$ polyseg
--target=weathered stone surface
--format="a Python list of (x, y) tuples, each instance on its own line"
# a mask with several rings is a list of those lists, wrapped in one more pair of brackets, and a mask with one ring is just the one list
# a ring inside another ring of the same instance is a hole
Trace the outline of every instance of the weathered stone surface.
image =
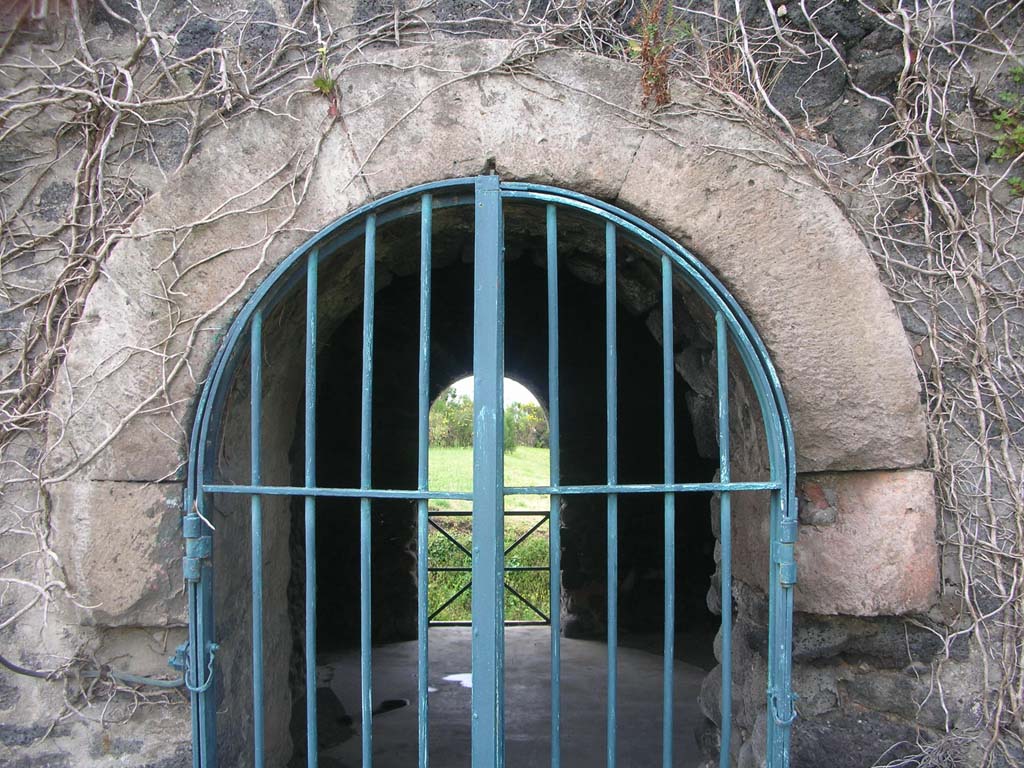
[(926, 611), (936, 599), (939, 582), (938, 547), (935, 536), (937, 520), (933, 488), (934, 478), (926, 471), (856, 473), (802, 479), (801, 487), (830, 486), (836, 490), (836, 522), (830, 525), (802, 526), (797, 554), (799, 580), (795, 597), (797, 609), (827, 614), (878, 615)]
[[(944, 640), (933, 631), (899, 618), (878, 618), (866, 619), (847, 616), (822, 616), (796, 612), (794, 619), (793, 659), (797, 663), (817, 663), (832, 658), (840, 658), (847, 663), (865, 664), (884, 669), (904, 669), (913, 661), (928, 664), (944, 655), (948, 650)], [(962, 637), (950, 642), (948, 648), (949, 659), (962, 660), (967, 657), (968, 640)]]
[(842, 684), (841, 689), (850, 700), (868, 709), (895, 715), (912, 722), (916, 721), (929, 728), (944, 728), (947, 714), (937, 692), (933, 691), (930, 676), (917, 673), (893, 672), (886, 673), (870, 670), (868, 674), (856, 675)]
[[(743, 745), (738, 758), (737, 768), (761, 768), (754, 754), (753, 744), (748, 742)], [(706, 765), (712, 766), (714, 764), (709, 762)]]
[(138, 9), (128, 0), (108, 0), (104, 3), (98, 3), (92, 6), (90, 20), (91, 24), (109, 24), (118, 31), (129, 26), (126, 22), (134, 22), (138, 17)]
[[(292, 102), (294, 120), (257, 115), (206, 141), (203, 150), (150, 201), (132, 230), (133, 235), (114, 251), (90, 297), (59, 378), (50, 433), (48, 469), (55, 475), (84, 464), (76, 476), (105, 480), (157, 481), (180, 477), (185, 461), (193, 407), (220, 339), (245, 299), (301, 241), (365, 200), (366, 187), (355, 180), (354, 161), (343, 131), (327, 122), (324, 100), (298, 98)], [(312, 178), (303, 204), (292, 208), (290, 192), (278, 194), (297, 165), (311, 167)]]
[(101, 758), (113, 755), (122, 756), (129, 756), (139, 753), (144, 743), (142, 739), (125, 738), (117, 736), (112, 737), (110, 733), (102, 732), (94, 735), (88, 755), (93, 758)]
[[(708, 742), (702, 746), (706, 751), (709, 746), (714, 752), (721, 748), (721, 735), (720, 731), (722, 683), (720, 666), (716, 666), (704, 677), (699, 695), (699, 703), (707, 724), (704, 735)], [(739, 754), (745, 740), (740, 728), (734, 728), (731, 732), (731, 739), (730, 750), (735, 759)], [(733, 694), (735, 699), (738, 692), (734, 690)]]
[(382, 53), (346, 87), (345, 99), (353, 115), (346, 124), (357, 155), (365, 165), (366, 179), (375, 196), (417, 184), (450, 177), (495, 172), (507, 179), (550, 183), (605, 198), (615, 197), (645, 131), (625, 116), (639, 105), (639, 70), (580, 53), (561, 53), (536, 60), (543, 79), (502, 76), (500, 65), (513, 57), (515, 50), (511, 42), (491, 41), (416, 51), (404, 50)]
[(837, 686), (837, 676), (835, 668), (827, 665), (815, 665), (803, 664), (793, 666), (792, 688), (798, 693), (798, 706), (801, 717), (812, 717), (832, 711), (839, 705), (839, 694)]
[[(867, 768), (880, 753), (893, 744), (885, 739), (902, 728), (923, 727), (921, 734), (925, 741), (933, 737), (925, 728), (941, 732), (947, 727), (971, 729), (979, 719), (983, 682), (980, 667), (967, 655), (967, 640), (951, 643), (948, 655), (942, 638), (915, 622), (889, 617), (822, 616), (796, 612), (794, 619), (792, 686), (798, 697), (799, 717), (795, 723), (806, 765), (817, 765), (808, 755), (834, 744), (848, 744), (851, 749), (877, 750), (868, 759), (848, 765)], [(735, 582), (733, 640), (734, 728), (744, 735), (737, 761), (763, 767), (765, 752), (765, 709), (763, 704), (767, 670), (769, 610), (766, 595), (742, 582)], [(717, 757), (717, 708), (720, 686), (715, 669), (702, 687), (700, 703), (706, 714), (705, 743), (714, 747), (706, 756)], [(716, 638), (716, 656), (721, 657), (720, 638)], [(843, 735), (843, 729), (852, 727), (858, 732)], [(961, 764), (975, 765), (968, 755)]]
[(183, 58), (191, 57), (202, 51), (215, 45), (217, 37), (221, 32), (219, 25), (211, 19), (198, 16), (189, 20), (177, 33), (177, 47), (179, 55)]
[(6, 747), (21, 747), (29, 745), (39, 740), (47, 733), (49, 729), (47, 725), (25, 726), (4, 725), (0, 730), (0, 744)]
[(144, 768), (188, 768), (193, 765), (193, 752), (190, 744), (182, 744), (173, 753), (145, 764)]
[(117, 765), (132, 768), (185, 768), (192, 765), (190, 744), (191, 732), (187, 707), (180, 702), (161, 706), (152, 705), (137, 709), (130, 720), (111, 722), (114, 713), (120, 715), (124, 711), (116, 704), (109, 706), (106, 714), (111, 719), (102, 724), (84, 720), (59, 723), (45, 738), (41, 738), (52, 726), (43, 716), (40, 729), (16, 728), (0, 723), (0, 764), (7, 768), (77, 768), (84, 765), (99, 766)]
[(897, 79), (904, 67), (904, 54), (900, 51), (878, 52), (865, 49), (852, 59), (851, 66), (856, 70), (855, 81), (858, 86), (872, 94), (882, 93), (893, 89)]
[(834, 57), (823, 61), (815, 55), (804, 61), (796, 61), (786, 64), (772, 87), (770, 95), (774, 104), (782, 113), (791, 118), (815, 117), (821, 114), (842, 97), (846, 83), (846, 75), (840, 61)]
[(770, 144), (741, 128), (702, 116), (684, 104), (661, 119), (671, 130), (646, 135), (617, 200), (659, 226), (695, 252), (723, 280), (754, 322), (777, 367), (793, 420), (800, 471), (916, 466), (925, 456), (925, 427), (914, 363), (902, 327), (868, 253), (839, 209), (822, 193), (759, 160), (775, 153)]
[[(803, 499), (802, 519), (821, 520), (821, 525), (801, 525), (796, 550), (799, 577), (794, 597), (797, 610), (820, 614), (897, 615), (928, 610), (936, 599), (939, 584), (938, 547), (935, 536), (937, 522), (932, 474), (910, 470), (891, 472), (865, 472), (801, 476), (798, 485), (798, 496)], [(740, 494), (733, 500), (734, 577), (764, 589), (768, 570), (768, 517), (763, 494)]]
[(124, 626), (120, 627), (101, 627), (95, 635), (95, 641), (90, 642), (90, 652), (97, 663), (109, 665), (117, 670), (139, 675), (161, 678), (173, 678), (178, 674), (167, 662), (177, 647), (188, 640), (188, 628), (184, 626), (172, 627), (152, 627)]
[(875, 101), (867, 99), (857, 94), (851, 94), (832, 114), (827, 124), (839, 148), (847, 154), (854, 154), (862, 151), (874, 142), (884, 140), (891, 130), (886, 127), (887, 107)]
[(74, 190), (70, 182), (51, 182), (43, 190), (39, 198), (38, 216), (49, 222), (60, 221), (66, 214), (73, 196)]
[(48, 750), (34, 755), (30, 755), (20, 752), (4, 762), (5, 768), (72, 768), (71, 756), (65, 751)]
[(52, 491), (54, 543), (67, 573), (71, 589), (81, 607), (78, 619), (81, 623), (111, 626), (179, 626), (185, 623), (185, 593), (181, 571), (182, 543), (180, 528), (182, 488), (179, 484), (145, 484), (110, 482), (69, 481), (55, 485)]
[[(1011, 743), (1006, 745), (1006, 750), (1005, 754), (997, 754), (993, 760), (993, 768), (1014, 768), (1017, 766), (1024, 765), (1024, 747)], [(980, 760), (982, 756), (977, 754), (980, 750), (980, 746), (975, 746), (976, 758)]]
[(791, 763), (792, 768), (871, 768), (884, 753), (885, 763), (916, 752), (917, 731), (912, 725), (868, 710), (858, 711), (839, 710), (816, 718), (798, 718), (793, 728)]
[(828, 0), (807, 0), (803, 3), (786, 4), (792, 23), (802, 29), (810, 29), (812, 23), (822, 35), (828, 38), (836, 38), (840, 47), (862, 39), (877, 28), (883, 26), (883, 22), (873, 10), (857, 3), (846, 0), (835, 2)]
[(0, 712), (4, 712), (12, 710), (17, 706), (20, 696), (18, 687), (5, 679), (0, 681)]

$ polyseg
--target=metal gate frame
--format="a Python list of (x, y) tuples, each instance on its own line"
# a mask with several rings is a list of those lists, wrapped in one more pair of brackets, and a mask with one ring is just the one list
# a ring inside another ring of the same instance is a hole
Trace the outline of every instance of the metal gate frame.
[[(631, 214), (587, 196), (547, 186), (501, 181), (494, 175), (444, 181), (415, 187), (356, 209), (305, 242), (274, 270), (239, 312), (216, 356), (199, 401), (190, 447), (183, 524), (186, 551), (183, 565), (189, 603), (189, 640), (178, 654), (191, 695), (195, 768), (216, 766), (216, 642), (213, 611), (212, 530), (205, 511), (211, 494), (240, 494), (250, 498), (252, 543), (252, 661), (254, 766), (263, 767), (262, 497), (276, 495), (304, 498), (305, 515), (307, 756), (309, 768), (316, 768), (316, 498), (339, 497), (360, 499), (361, 731), (364, 767), (372, 766), (370, 611), (370, 512), (373, 499), (401, 499), (417, 501), (419, 659), (418, 664), (419, 768), (428, 766), (427, 649), (427, 499), (471, 499), (474, 509), (472, 623), (472, 767), (504, 767), (503, 497), (513, 494), (550, 495), (551, 687), (551, 766), (560, 766), (560, 580), (559, 497), (598, 493), (607, 499), (608, 584), (617, 584), (618, 496), (626, 494), (659, 494), (665, 499), (665, 573), (674, 573), (675, 494), (720, 493), (722, 602), (721, 768), (730, 766), (731, 708), (731, 494), (752, 491), (770, 492), (769, 654), (767, 751), (769, 768), (788, 768), (790, 726), (795, 716), (790, 677), (796, 521), (794, 440), (782, 389), (764, 344), (736, 301), (704, 265), (678, 243)], [(617, 404), (616, 279), (606, 279), (607, 483), (599, 485), (562, 485), (559, 470), (558, 211), (566, 208), (605, 222), (606, 275), (616, 275), (618, 242), (628, 236), (661, 260), (663, 322), (664, 482), (656, 484), (621, 484), (617, 477)], [(427, 488), (432, 217), (434, 209), (454, 205), (475, 206), (474, 312), (474, 492), (469, 494)], [(550, 486), (506, 487), (503, 482), (504, 272), (503, 203), (506, 199), (542, 205), (546, 211), (550, 459)], [(377, 224), (416, 214), (421, 222), (418, 484), (416, 490), (373, 489), (370, 472), (376, 237)], [(306, 286), (305, 409), (305, 481), (302, 487), (264, 485), (260, 476), (261, 396), (250, 397), (251, 468), (249, 485), (216, 483), (213, 471), (226, 393), (243, 356), (249, 352), (251, 393), (262, 393), (262, 319), (304, 277)], [(316, 485), (317, 285), (320, 264), (344, 245), (364, 239), (363, 347), (360, 488), (324, 488)], [(673, 277), (682, 279), (715, 313), (721, 480), (709, 483), (676, 483), (674, 475)], [(746, 368), (759, 402), (767, 440), (770, 474), (766, 482), (733, 482), (730, 473), (728, 371), (729, 342)], [(672, 694), (675, 581), (666, 577), (662, 764), (670, 768), (673, 754)], [(616, 766), (617, 589), (608, 589), (608, 665), (607, 766)]]

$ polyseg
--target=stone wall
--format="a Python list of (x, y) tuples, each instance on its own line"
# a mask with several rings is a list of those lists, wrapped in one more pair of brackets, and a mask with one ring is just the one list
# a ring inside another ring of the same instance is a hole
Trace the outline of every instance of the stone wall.
[[(637, 67), (589, 55), (561, 52), (524, 59), (508, 40), (468, 42), (436, 32), (386, 41), (380, 32), (344, 77), (341, 120), (301, 74), (263, 107), (236, 118), (225, 108), (197, 148), (190, 147), (176, 119), (155, 123), (157, 153), (129, 155), (125, 174), (146, 204), (102, 268), (56, 380), (47, 433), (17, 437), (2, 469), (5, 480), (42, 459), (48, 481), (43, 490), (10, 484), (2, 501), (9, 520), (24, 510), (45, 509), (40, 530), (70, 590), (0, 630), (6, 655), (18, 664), (48, 671), (71, 661), (166, 677), (165, 659), (185, 635), (179, 520), (183, 465), (196, 398), (221, 334), (249, 292), (304, 238), (359, 204), (416, 183), (493, 170), (508, 178), (545, 182), (606, 198), (661, 227), (707, 262), (749, 313), (771, 352), (792, 410), (801, 478), (794, 681), (801, 718), (794, 727), (793, 766), (867, 767), (892, 744), (914, 745), (978, 727), (979, 659), (963, 637), (946, 647), (935, 628), (951, 617), (957, 597), (940, 583), (934, 496), (926, 459), (925, 421), (910, 344), (867, 252), (839, 207), (806, 174), (754, 159), (779, 156), (772, 141), (726, 118), (722, 101), (680, 81), (673, 86), (674, 103), (651, 119), (643, 108)], [(10, 765), (125, 765), (171, 767), (191, 763), (187, 703), (176, 692), (139, 695), (112, 687), (106, 710), (70, 684), (5, 675), (0, 681), (0, 738)], [(826, 137), (819, 151), (854, 154), (870, 139), (882, 108), (855, 88), (888, 89), (896, 75), (898, 35), (858, 4), (841, 2), (815, 17), (843, 59), (816, 63), (814, 73), (787, 66), (771, 90), (786, 117), (816, 125)], [(736, 727), (731, 751), (741, 768), (763, 764), (767, 538), (763, 500), (751, 494), (734, 499)], [(146, 20), (124, 2), (99, 4), (82, 20), (94, 43), (127, 55), (143, 22), (156, 23), (178, 57), (197, 54), (227, 33), (239, 36), (241, 54), (255, 59), (283, 33), (269, 22), (290, 18), (298, 3), (261, 2), (252, 23), (229, 28), (176, 6)], [(61, 221), (73, 203), (74, 167), (59, 161), (37, 178), (20, 175), (21, 152), (51, 140), (63, 116), (48, 115), (4, 141), (9, 203), (31, 202), (19, 224), (31, 229)], [(710, 338), (681, 289), (678, 364), (698, 454), (716, 456)], [(756, 409), (745, 381), (733, 378), (736, 478), (764, 471)], [(64, 54), (79, 43), (62, 34), (66, 16), (38, 23), (3, 54), (41, 62), (49, 47)], [(230, 734), (240, 732), (245, 722), (244, 642), (219, 658), (239, 697), (221, 719)], [(288, 654), (287, 572), (270, 574), (274, 653)], [(336, 27), (394, 12), (390, 3), (336, 3), (323, 9)], [(296, 383), (280, 372), (273, 434), (294, 435)], [(711, 674), (700, 697), (707, 718), (699, 737), (710, 755), (717, 751), (717, 675)], [(0, 541), (13, 573), (36, 580), (21, 539)], [(475, 4), (440, 2), (433, 10), (436, 21), (449, 25), (481, 11)], [(43, 285), (54, 276), (54, 262), (41, 258), (23, 278)], [(217, 548), (217, 563), (236, 561), (248, 546), (244, 537)], [(244, 626), (246, 606), (225, 596), (220, 613)], [(508, 25), (481, 21), (470, 26), (498, 38), (514, 36)], [(279, 453), (267, 474), (286, 480), (292, 463)], [(290, 704), (284, 692), (271, 703), (279, 724)], [(291, 737), (279, 730), (274, 759), (289, 753)], [(941, 699), (934, 689), (933, 662), (943, 659)], [(568, 583), (569, 614), (586, 615)], [(236, 571), (226, 585), (245, 594), (244, 574)], [(720, 595), (713, 584), (708, 605), (720, 611)], [(275, 535), (279, 564), (288, 534)], [(744, 9), (753, 18), (767, 11), (754, 2)], [(227, 462), (245, 468), (247, 455)], [(288, 181), (299, 167), (302, 184)]]

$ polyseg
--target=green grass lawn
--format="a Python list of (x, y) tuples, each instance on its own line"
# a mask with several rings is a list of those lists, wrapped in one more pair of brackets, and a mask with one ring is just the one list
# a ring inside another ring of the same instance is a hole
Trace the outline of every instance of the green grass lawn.
[[(429, 452), (429, 484), (431, 489), (449, 491), (472, 491), (472, 447), (452, 448), (430, 447)], [(549, 485), (549, 449), (520, 446), (513, 453), (504, 455), (504, 477), (506, 486)], [(515, 495), (506, 497), (506, 510), (549, 510), (549, 496)], [(470, 501), (434, 499), (430, 503), (430, 508), (438, 510), (470, 510), (472, 505)]]
[[(431, 447), (429, 454), (429, 482), (431, 490), (472, 491), (472, 449)], [(518, 446), (513, 453), (504, 456), (506, 486), (549, 485), (549, 449)], [(548, 562), (548, 526), (547, 522), (506, 556), (506, 566), (546, 566)], [(506, 582), (547, 614), (549, 597), (548, 573), (542, 572), (506, 572)], [(431, 614), (469, 581), (469, 574), (461, 572), (436, 572), (431, 574), (428, 589), (428, 604)], [(430, 566), (470, 566), (470, 558), (448, 539), (435, 530), (430, 530), (428, 562)], [(471, 548), (472, 518), (456, 516), (431, 517), (467, 549)], [(548, 512), (549, 496), (518, 495), (505, 497), (505, 510)], [(506, 517), (504, 534), (506, 549), (541, 518), (537, 515)], [(465, 621), (470, 619), (471, 589), (465, 592), (435, 619), (443, 621)], [(506, 589), (505, 606), (507, 620), (539, 620), (538, 616)], [(469, 511), (473, 505), (469, 501), (433, 499), (429, 508), (434, 511)]]

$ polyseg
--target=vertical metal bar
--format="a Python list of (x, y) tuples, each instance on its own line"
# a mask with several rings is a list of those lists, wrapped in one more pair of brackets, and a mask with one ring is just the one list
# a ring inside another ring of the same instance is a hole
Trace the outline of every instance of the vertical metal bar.
[[(188, 614), (190, 618), (188, 629), (189, 657), (189, 663), (183, 673), (186, 684), (192, 688), (197, 687), (195, 656), (195, 650), (200, 647), (200, 641), (198, 633), (198, 583), (189, 582), (187, 587), (188, 605)], [(200, 694), (190, 690), (192, 744), (193, 746), (193, 768), (202, 768), (202, 756), (205, 740), (201, 738), (202, 730), (200, 712)], [(186, 512), (190, 509), (190, 498), (186, 496)]]
[(766, 435), (769, 445), (773, 480), (783, 483), (783, 490), (772, 492), (770, 504), (771, 558), (769, 578), (769, 651), (767, 754), (771, 765), (780, 768), (788, 768), (790, 761), (791, 726), (796, 716), (791, 685), (793, 617), (793, 592), (797, 576), (794, 550), (798, 527), (795, 488), (796, 467), (792, 444), (792, 429), (784, 402), (778, 398), (779, 421), (774, 423), (766, 417)]
[[(213, 645), (213, 570), (209, 558), (200, 562), (198, 580), (189, 582), (189, 640), (184, 677), (190, 689), (190, 697), (193, 708), (193, 736), (198, 739), (194, 744), (194, 766), (214, 765), (217, 752), (216, 707), (213, 698), (216, 689), (210, 685), (213, 672), (212, 661)], [(183, 521), (183, 526), (192, 514), (205, 522), (212, 514), (206, 508), (206, 496), (200, 485), (194, 496), (190, 494), (186, 497), (188, 513)]]
[[(722, 491), (720, 497), (721, 608), (722, 621), (721, 660), (722, 683), (720, 700), (721, 714), (721, 727), (720, 768), (728, 768), (730, 760), (732, 694), (732, 613), (731, 576), (731, 497), (729, 491)], [(730, 483), (729, 405), (728, 388), (728, 343), (725, 319), (722, 313), (716, 312), (718, 412), (720, 479), (722, 483)]]
[[(202, 580), (187, 581), (187, 590), (189, 615), (187, 656), (183, 676), (190, 695), (192, 736), (193, 740), (193, 768), (200, 768), (207, 764), (205, 760), (209, 737), (206, 713), (206, 694), (199, 692), (199, 671), (202, 667), (202, 650), (206, 641), (202, 628), (204, 599)], [(185, 498), (186, 519), (194, 513), (201, 512), (199, 500), (203, 494), (200, 490), (195, 498), (187, 490)]]
[(477, 179), (475, 206), (474, 321), (474, 439), (472, 605), (473, 644), (472, 655), (472, 768), (504, 768), (504, 673), (503, 440), (504, 310), (502, 205), (498, 177), (487, 176)]
[[(665, 582), (664, 591), (663, 708), (662, 760), (663, 768), (673, 768), (673, 695), (675, 611), (675, 496), (672, 492), (664, 495), (664, 566)], [(662, 315), (663, 391), (664, 483), (669, 484), (675, 483), (674, 380), (674, 335), (672, 269), (669, 256), (662, 255)]]
[[(264, 768), (264, 681), (263, 658), (263, 605), (262, 500), (259, 494), (252, 494), (251, 499), (251, 569), (252, 613), (252, 659), (254, 768)], [(261, 484), (262, 348), (262, 311), (257, 309), (252, 318), (250, 332), (250, 444), (251, 466), (250, 480), (253, 486)]]
[[(199, 608), (197, 634), (199, 645), (196, 654), (199, 663), (195, 673), (196, 682), (207, 687), (200, 695), (200, 714), (205, 734), (203, 742), (203, 766), (216, 764), (217, 748), (215, 686), (210, 685), (214, 669), (212, 665), (212, 644), (215, 625), (213, 611), (213, 569), (210, 561), (206, 560), (202, 566), (198, 588)], [(209, 519), (211, 512), (205, 506), (206, 494), (200, 492), (198, 509), (201, 517)]]
[[(796, 716), (791, 688), (793, 631), (794, 590), (796, 579), (794, 556), (795, 533), (797, 524), (795, 517), (795, 495), (783, 496), (781, 492), (775, 492), (780, 497), (778, 502), (780, 526), (793, 530), (793, 538), (788, 541), (783, 536), (780, 541), (780, 556), (782, 561), (779, 567), (780, 578), (779, 589), (779, 629), (777, 633), (779, 645), (779, 670), (776, 680), (777, 704), (773, 718), (778, 726), (778, 764), (780, 768), (788, 768), (790, 761), (791, 726)], [(783, 498), (788, 499), (788, 508), (784, 506)]]
[(771, 552), (769, 606), (769, 646), (768, 727), (767, 732), (769, 765), (788, 768), (790, 753), (790, 731), (795, 715), (791, 685), (793, 588), (796, 581), (794, 554), (797, 526), (794, 512), (796, 508), (792, 488), (788, 486), (785, 491), (773, 491), (771, 495)]
[[(555, 205), (549, 203), (546, 210), (547, 264), (548, 354), (550, 486), (557, 488), (560, 483), (560, 422), (558, 377), (559, 365), (558, 263), (557, 254), (557, 214)], [(560, 595), (561, 589), (560, 496), (553, 493), (550, 497), (549, 532), (549, 610), (551, 633), (551, 767), (560, 767)]]
[[(427, 491), (429, 480), (429, 390), (432, 230), (432, 196), (428, 194), (421, 197), (421, 279), (419, 336), (420, 344), (418, 377), (419, 387), (418, 444), (418, 490)], [(417, 538), (417, 574), (418, 644), (417, 676), (418, 686), (418, 740), (419, 768), (427, 768), (429, 763), (428, 736), (428, 544), (428, 499), (421, 499), (418, 503)]]
[[(610, 493), (607, 497), (607, 648), (608, 652), (607, 715), (607, 768), (615, 768), (616, 762), (617, 655), (618, 573), (618, 496)], [(616, 228), (610, 220), (606, 225), (606, 375), (607, 423), (607, 481), (610, 486), (617, 483), (617, 339), (616, 333), (617, 313), (617, 253)]]
[[(371, 488), (373, 349), (375, 278), (376, 214), (367, 216), (365, 228), (362, 367), (360, 462), (360, 487), (365, 490)], [(360, 656), (362, 707), (362, 767), (369, 768), (372, 764), (372, 679), (371, 656), (372, 627), (371, 620), (371, 500), (363, 497), (360, 501)]]
[(773, 493), (770, 502), (770, 523), (769, 527), (770, 543), (768, 586), (769, 605), (768, 636), (769, 654), (767, 676), (767, 727), (766, 731), (767, 749), (767, 759), (773, 768), (780, 762), (780, 731), (777, 719), (777, 688), (779, 672), (779, 616), (781, 591), (779, 587), (778, 570), (778, 516), (776, 512), (778, 495)]
[[(306, 717), (307, 721), (307, 768), (317, 768), (318, 758), (316, 684), (316, 496), (306, 495), (304, 502), (305, 529), (305, 648)], [(307, 489), (316, 486), (316, 382), (318, 271), (319, 252), (315, 248), (309, 255), (307, 259), (304, 437), (304, 481)]]

